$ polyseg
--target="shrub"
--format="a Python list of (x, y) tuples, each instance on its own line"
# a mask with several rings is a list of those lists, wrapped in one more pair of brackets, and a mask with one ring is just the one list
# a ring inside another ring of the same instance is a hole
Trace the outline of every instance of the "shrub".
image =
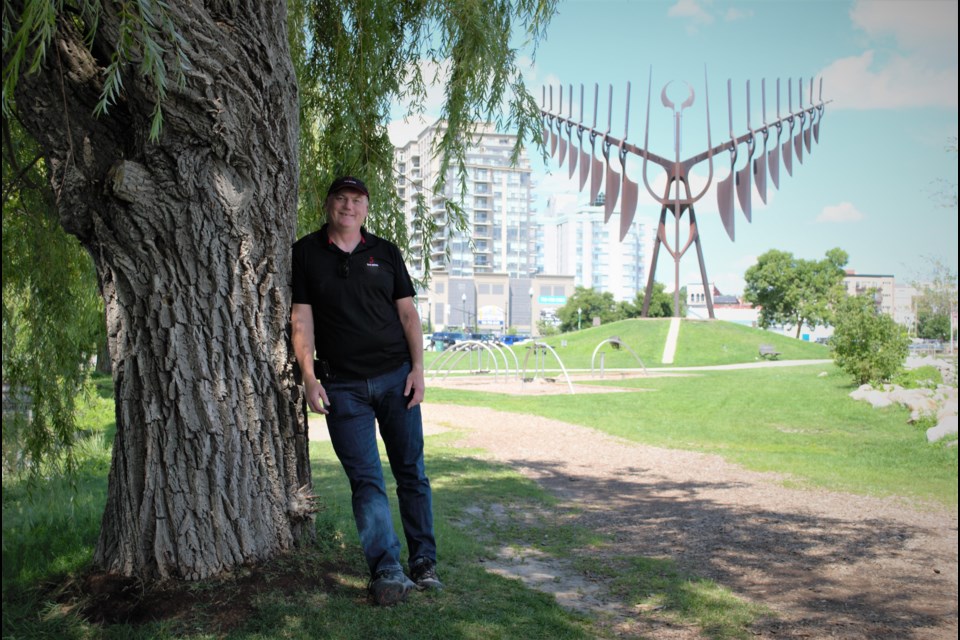
[(896, 375), (892, 381), (896, 384), (904, 388), (910, 389), (919, 388), (935, 388), (943, 382), (942, 376), (939, 369), (930, 365), (925, 365), (914, 369), (905, 370)]
[(899, 325), (889, 316), (878, 311), (874, 297), (871, 293), (857, 296), (847, 296), (841, 300), (836, 311), (835, 331), (831, 341), (834, 351), (834, 359), (837, 366), (851, 375), (857, 384), (886, 382), (901, 371), (908, 352), (909, 339), (904, 328)]

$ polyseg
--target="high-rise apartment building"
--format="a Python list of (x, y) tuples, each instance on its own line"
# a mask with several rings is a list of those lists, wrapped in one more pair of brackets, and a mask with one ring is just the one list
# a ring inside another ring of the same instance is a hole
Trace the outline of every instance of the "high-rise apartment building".
[[(425, 255), (430, 257), (431, 270), (443, 272), (452, 277), (465, 277), (493, 273), (506, 274), (512, 278), (528, 278), (534, 269), (535, 263), (530, 163), (526, 153), (522, 153), (516, 166), (511, 166), (510, 159), (517, 135), (497, 133), (491, 125), (480, 127), (477, 136), (466, 152), (467, 190), (463, 205), (468, 224), (466, 231), (458, 231), (448, 216), (445, 201), (460, 202), (460, 178), (455, 167), (450, 167), (443, 194), (432, 191), (440, 169), (440, 161), (434, 155), (435, 141), (444, 134), (444, 122), (438, 122), (427, 127), (413, 140), (395, 149), (395, 164), (398, 194), (403, 202), (411, 238), (409, 264), (412, 275), (416, 278), (423, 277)], [(437, 226), (437, 233), (425, 240), (413, 227), (414, 214), (421, 196), (423, 204)]]
[(581, 195), (561, 194), (549, 198), (546, 214), (541, 219), (538, 246), (540, 264), (544, 274), (573, 275), (576, 286), (612, 293), (616, 300), (632, 302), (637, 292), (644, 292), (649, 265), (652, 240), (647, 238), (645, 224), (637, 217), (622, 242), (619, 238), (619, 211), (615, 210), (606, 222), (601, 194), (597, 203), (583, 203)]

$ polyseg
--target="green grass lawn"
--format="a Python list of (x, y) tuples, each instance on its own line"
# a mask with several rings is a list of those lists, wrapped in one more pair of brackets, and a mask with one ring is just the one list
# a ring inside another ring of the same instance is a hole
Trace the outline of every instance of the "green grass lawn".
[[(166, 618), (137, 624), (94, 624), (78, 613), (91, 596), (76, 588), (91, 561), (105, 498), (113, 422), (113, 397), (107, 381), (84, 407), (80, 423), (87, 436), (75, 476), (67, 479), (53, 473), (34, 486), (3, 476), (3, 638), (191, 638), (321, 638), (366, 640), (374, 637), (472, 640), (530, 638), (615, 638), (618, 633), (602, 620), (565, 611), (549, 596), (484, 570), (484, 562), (505, 545), (533, 549), (572, 561), (571, 550), (616, 544), (557, 516), (555, 500), (511, 468), (483, 460), (477, 453), (451, 446), (452, 432), (431, 437), (428, 467), (435, 491), (436, 528), (442, 543), (442, 576), (449, 588), (441, 594), (418, 594), (403, 606), (374, 611), (365, 600), (366, 573), (353, 524), (347, 483), (328, 443), (311, 444), (314, 486), (324, 505), (317, 518), (318, 544), (263, 565), (254, 596), (238, 587), (245, 574), (181, 587), (192, 606)], [(876, 409), (848, 397), (852, 384), (829, 363), (798, 367), (704, 372), (592, 382), (642, 390), (628, 393), (539, 396), (515, 396), (429, 388), (427, 402), (484, 406), (575, 423), (646, 444), (713, 453), (751, 469), (783, 473), (793, 485), (900, 498), (918, 507), (957, 508), (957, 450), (940, 444), (927, 445), (922, 429), (908, 425), (905, 409)], [(659, 619), (696, 628), (709, 638), (750, 638), (752, 622), (771, 614), (663, 558), (632, 557), (591, 568), (620, 597)], [(780, 348), (785, 359), (824, 358), (823, 347), (793, 342), (788, 350), (775, 336), (732, 325), (684, 322), (677, 366), (754, 361), (760, 338)], [(592, 352), (604, 337), (617, 334), (651, 366), (658, 364), (668, 321), (652, 320), (619, 323), (550, 339), (571, 368), (589, 369)], [(244, 617), (225, 628), (218, 617), (226, 607), (235, 607)], [(494, 508), (506, 511), (507, 517), (489, 517)]]
[[(759, 344), (771, 344), (781, 353), (780, 359), (830, 359), (830, 351), (826, 346), (797, 340), (770, 332), (721, 321), (682, 321), (674, 363), (665, 365), (662, 361), (670, 319), (630, 319), (537, 340), (554, 348), (566, 369), (592, 370), (626, 368), (630, 369), (734, 364), (759, 360)], [(491, 370), (496, 368), (513, 370), (518, 362), (521, 370), (535, 371), (537, 358), (529, 352), (529, 342), (510, 347), (517, 358), (474, 354), (460, 358), (453, 371), (481, 368)], [(441, 352), (428, 352), (425, 356), (425, 368), (445, 372), (453, 363), (454, 357)], [(561, 368), (551, 354), (541, 361), (545, 371), (558, 372)], [(600, 343), (615, 336), (629, 348), (616, 350), (607, 344), (598, 350)]]
[(896, 495), (953, 507), (957, 504), (957, 448), (927, 443), (922, 429), (907, 424), (908, 412), (901, 408), (873, 409), (868, 403), (851, 400), (847, 394), (853, 389), (848, 377), (828, 363), (793, 367), (701, 372), (692, 375), (608, 380), (602, 384), (645, 390), (637, 393), (524, 396), (429, 388), (427, 401), (482, 406), (519, 413), (538, 415), (594, 428), (607, 433), (651, 445), (713, 453), (754, 470), (786, 473), (798, 484), (880, 496)]

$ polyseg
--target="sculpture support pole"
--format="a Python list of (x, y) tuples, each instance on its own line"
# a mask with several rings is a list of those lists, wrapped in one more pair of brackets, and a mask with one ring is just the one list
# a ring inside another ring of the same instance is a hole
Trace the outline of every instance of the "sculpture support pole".
[[(715, 316), (712, 295), (709, 285), (698, 228), (695, 235), (695, 242), (696, 248), (704, 290), (705, 298), (708, 310), (708, 315), (710, 319), (715, 319)], [(692, 205), (689, 209), (690, 222), (692, 226), (697, 226), (696, 217)], [(679, 315), (678, 309), (674, 315)]]
[(651, 264), (652, 266), (648, 276), (644, 300), (641, 312), (641, 317), (648, 317), (649, 308), (655, 279), (655, 268), (658, 258), (661, 241), (661, 235), (665, 230), (665, 222), (667, 207), (662, 206), (658, 227), (657, 237), (654, 243)]

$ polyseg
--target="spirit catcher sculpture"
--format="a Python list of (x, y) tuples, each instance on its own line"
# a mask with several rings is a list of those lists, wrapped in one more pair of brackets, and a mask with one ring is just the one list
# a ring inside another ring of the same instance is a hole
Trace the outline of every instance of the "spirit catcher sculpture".
[[(729, 174), (715, 185), (721, 222), (730, 238), (734, 241), (735, 199), (748, 222), (752, 219), (752, 192), (754, 183), (761, 201), (767, 202), (767, 177), (779, 189), (781, 160), (788, 174), (793, 175), (793, 156), (802, 164), (804, 147), (809, 155), (813, 141), (819, 142), (819, 131), (825, 105), (822, 99), (822, 77), (819, 83), (817, 101), (814, 103), (814, 78), (809, 79), (807, 103), (803, 103), (804, 83), (802, 78), (797, 80), (797, 107), (794, 111), (792, 82), (786, 81), (787, 107), (785, 115), (781, 115), (781, 81), (776, 80), (776, 119), (767, 120), (766, 79), (761, 84), (762, 125), (753, 129), (750, 108), (751, 96), (750, 81), (746, 83), (746, 133), (736, 136), (733, 123), (732, 82), (727, 80), (729, 138), (714, 147), (711, 138), (708, 91), (706, 73), (704, 79), (707, 133), (707, 150), (684, 160), (679, 159), (683, 111), (694, 104), (694, 89), (687, 84), (688, 96), (679, 106), (667, 96), (668, 82), (661, 91), (661, 103), (674, 114), (674, 159), (670, 160), (649, 151), (650, 110), (652, 79), (651, 69), (648, 90), (645, 137), (642, 148), (628, 142), (631, 85), (628, 81), (623, 138), (611, 136), (613, 87), (609, 88), (607, 128), (601, 132), (597, 126), (599, 87), (595, 83), (593, 124), (584, 125), (584, 87), (580, 86), (579, 122), (573, 118), (573, 86), (569, 84), (567, 115), (563, 116), (563, 86), (558, 87), (559, 101), (557, 112), (553, 112), (553, 87), (543, 89), (541, 111), (544, 122), (544, 140), (549, 139), (550, 153), (557, 158), (561, 167), (567, 158), (570, 179), (574, 174), (579, 160), (579, 187), (582, 192), (590, 176), (590, 202), (595, 202), (605, 178), (604, 214), (607, 222), (621, 197), (620, 240), (625, 238), (633, 222), (639, 197), (639, 183), (627, 177), (626, 160), (629, 153), (643, 158), (642, 180), (649, 195), (662, 205), (642, 312), (647, 317), (660, 247), (664, 247), (674, 260), (675, 272), (674, 315), (679, 316), (680, 260), (692, 244), (696, 248), (709, 316), (715, 318), (694, 206), (707, 192), (714, 178), (714, 156), (729, 153)], [(709, 162), (706, 183), (696, 194), (691, 191), (689, 171), (703, 161)], [(648, 166), (651, 162), (660, 166), (667, 176), (663, 193), (655, 193), (648, 178)], [(675, 231), (672, 246), (666, 235), (666, 216), (668, 211), (674, 215)], [(680, 247), (680, 222), (685, 213), (688, 217), (689, 231), (685, 244)], [(746, 159), (740, 170), (736, 167), (741, 148)], [(619, 158), (620, 173), (611, 160), (611, 151)], [(594, 155), (598, 138), (603, 161)], [(588, 133), (589, 151), (583, 138)]]

